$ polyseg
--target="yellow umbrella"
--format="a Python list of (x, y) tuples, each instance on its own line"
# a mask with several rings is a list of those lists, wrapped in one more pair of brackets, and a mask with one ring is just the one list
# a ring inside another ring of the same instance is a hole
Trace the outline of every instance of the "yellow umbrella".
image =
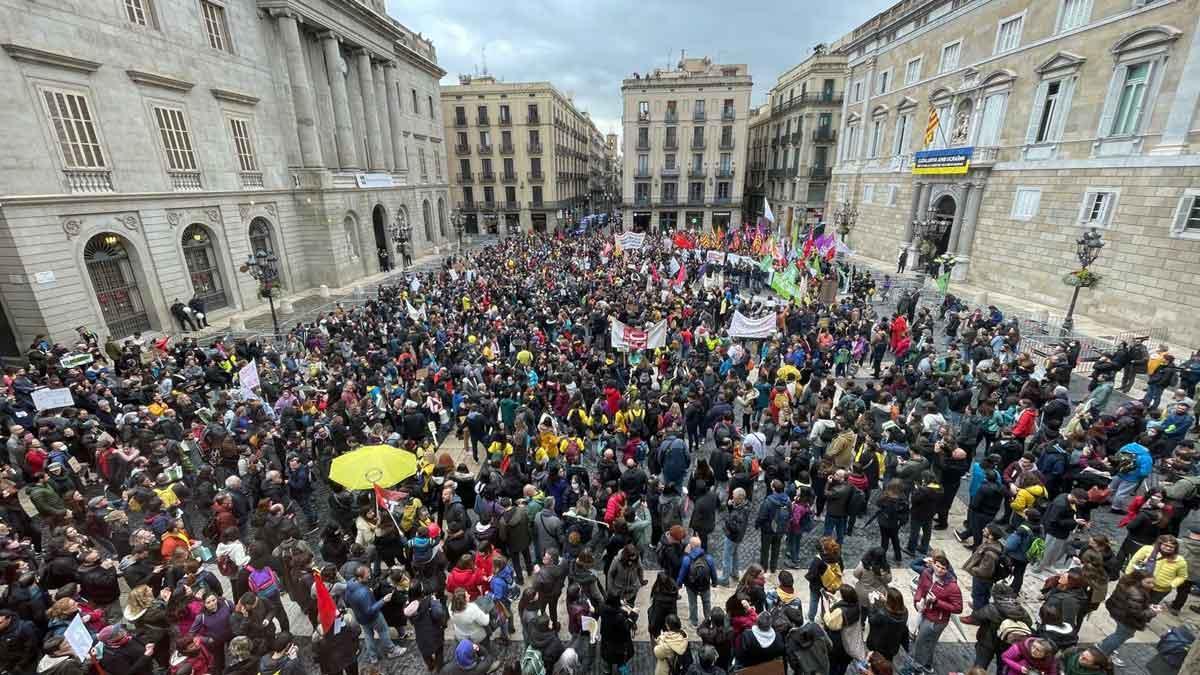
[(352, 490), (369, 490), (376, 484), (385, 487), (394, 485), (417, 473), (417, 459), (412, 453), (387, 445), (374, 445), (362, 447), (337, 457), (331, 462), (330, 479)]

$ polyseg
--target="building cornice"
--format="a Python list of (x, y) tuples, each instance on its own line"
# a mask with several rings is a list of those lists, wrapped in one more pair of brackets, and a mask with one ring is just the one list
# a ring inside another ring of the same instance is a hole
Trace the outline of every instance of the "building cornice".
[(226, 102), (243, 105), (252, 106), (256, 105), (261, 100), (257, 97), (251, 96), (247, 94), (216, 88), (212, 88), (210, 91), (213, 97)]
[(134, 82), (141, 85), (152, 86), (187, 93), (194, 87), (195, 83), (164, 75), (131, 69), (126, 71), (129, 78)]
[(94, 72), (100, 68), (101, 63), (13, 43), (2, 43), (0, 47), (13, 59), (22, 62), (49, 66), (86, 73)]
[(134, 201), (156, 200), (197, 204), (207, 200), (232, 197), (263, 202), (265, 197), (289, 197), (330, 193), (359, 193), (375, 191), (404, 190), (424, 190), (446, 188), (450, 185), (445, 182), (435, 183), (413, 183), (388, 187), (368, 188), (349, 187), (343, 188), (331, 188), (243, 190), (193, 192), (163, 192), (60, 194), (22, 195), (0, 195), (0, 211), (7, 208), (66, 205), (98, 205), (95, 212), (105, 212), (113, 210), (108, 205)]

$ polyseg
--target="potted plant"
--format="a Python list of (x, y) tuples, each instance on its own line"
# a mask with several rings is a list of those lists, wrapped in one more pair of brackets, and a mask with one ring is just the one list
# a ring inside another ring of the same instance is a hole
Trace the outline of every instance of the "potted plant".
[(1063, 283), (1068, 286), (1084, 288), (1090, 288), (1095, 286), (1100, 282), (1101, 276), (1086, 268), (1083, 268), (1066, 274), (1063, 278)]

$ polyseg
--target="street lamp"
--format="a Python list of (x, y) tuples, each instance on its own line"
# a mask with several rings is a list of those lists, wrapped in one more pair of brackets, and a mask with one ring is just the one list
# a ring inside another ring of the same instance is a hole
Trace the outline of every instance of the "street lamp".
[(252, 255), (248, 255), (247, 260), (241, 269), (258, 282), (259, 286), (258, 296), (268, 299), (275, 334), (280, 335), (279, 326), (273, 299), (279, 276), (278, 261), (276, 254), (260, 250)]
[(461, 210), (452, 211), (451, 220), (457, 234), (459, 251), (461, 252), (463, 240), (463, 233), (465, 225), (465, 217)]
[(844, 243), (847, 236), (853, 228), (856, 223), (859, 214), (856, 208), (848, 199), (842, 203), (834, 214), (834, 222), (836, 230)]
[(931, 206), (923, 218), (919, 217), (913, 219), (912, 223), (913, 227), (914, 239), (919, 242), (917, 248), (921, 261), (927, 263), (936, 251), (935, 237), (941, 237), (950, 223)]
[(1065, 337), (1072, 331), (1074, 322), (1073, 317), (1080, 288), (1084, 286), (1087, 270), (1098, 258), (1105, 244), (1103, 237), (1099, 230), (1093, 227), (1079, 237), (1076, 241), (1076, 255), (1081, 267), (1079, 271), (1074, 274), (1076, 280), (1067, 314), (1062, 324), (1060, 335)]

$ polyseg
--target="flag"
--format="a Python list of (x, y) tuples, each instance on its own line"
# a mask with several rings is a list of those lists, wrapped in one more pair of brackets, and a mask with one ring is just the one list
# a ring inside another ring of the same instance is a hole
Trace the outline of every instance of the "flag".
[(802, 257), (806, 259), (812, 254), (814, 247), (814, 241), (811, 231), (804, 244), (802, 255)]
[(336, 604), (329, 591), (323, 582), (320, 572), (315, 570), (313, 572), (317, 611), (319, 622), (325, 634), (328, 635), (332, 630), (337, 613)]
[(936, 132), (939, 126), (940, 122), (939, 116), (936, 107), (931, 106), (924, 136), (924, 147), (928, 148), (934, 140)]
[(377, 504), (379, 507), (389, 511), (403, 500), (400, 491), (388, 490), (383, 488), (377, 484), (373, 484)]
[(651, 267), (651, 276), (654, 284), (656, 285), (660, 283), (660, 278), (657, 263)]
[(681, 264), (673, 282), (673, 285), (677, 287), (682, 287), (686, 280), (686, 266)]
[(764, 217), (773, 225), (775, 222), (775, 217), (770, 207), (768, 200), (764, 196)]
[(836, 246), (830, 246), (827, 250), (825, 254), (825, 261), (832, 261), (836, 254), (837, 250)]

